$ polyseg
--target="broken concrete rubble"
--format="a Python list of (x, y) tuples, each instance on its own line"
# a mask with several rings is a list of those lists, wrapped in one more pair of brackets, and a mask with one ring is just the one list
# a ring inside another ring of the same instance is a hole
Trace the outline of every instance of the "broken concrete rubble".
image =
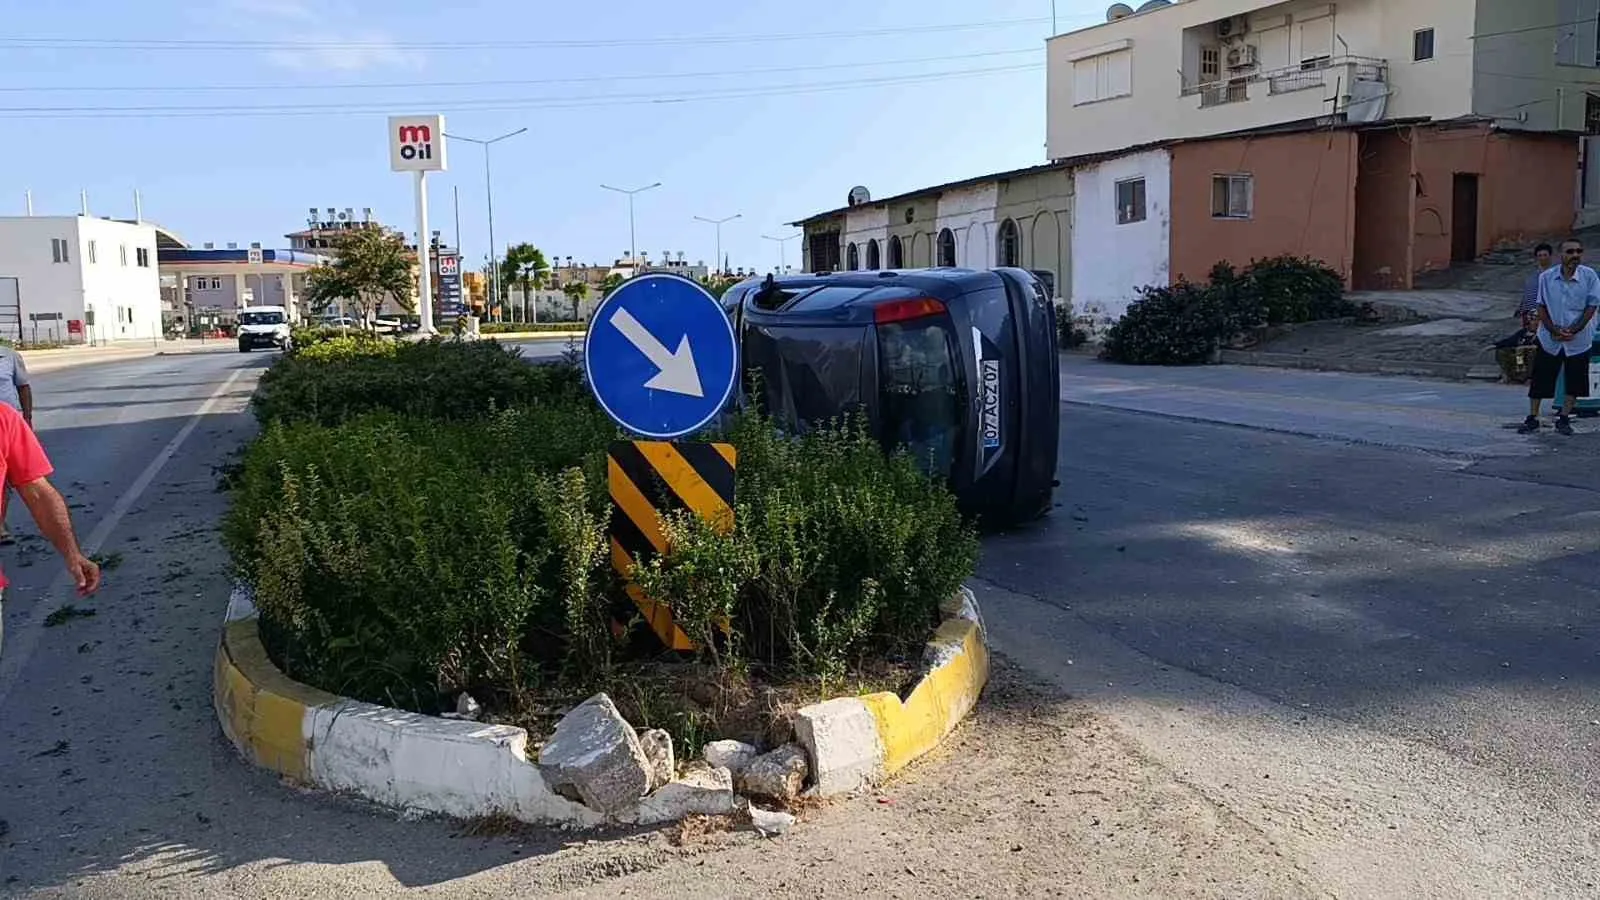
[(706, 744), (702, 750), (702, 756), (709, 765), (727, 768), (736, 775), (740, 775), (759, 754), (759, 749), (749, 744), (734, 740), (718, 740)]
[(728, 769), (697, 764), (691, 766), (682, 777), (667, 784), (640, 802), (635, 812), (622, 817), (624, 821), (646, 826), (677, 820), (690, 815), (728, 816), (735, 812), (737, 799), (733, 788), (734, 778)]
[(672, 738), (666, 731), (659, 729), (650, 729), (639, 733), (640, 742), (650, 766), (651, 781), (649, 789), (654, 790), (667, 784), (673, 780), (676, 774), (676, 765)]
[(638, 737), (607, 694), (599, 693), (585, 701), (560, 720), (538, 757), (539, 766), (546, 774), (552, 788), (564, 793), (570, 789), (587, 807), (614, 818), (633, 807), (650, 790), (652, 768)]
[(797, 797), (804, 786), (809, 769), (805, 750), (796, 745), (788, 744), (752, 760), (742, 773), (739, 780), (741, 792), (751, 796), (767, 798), (786, 803)]

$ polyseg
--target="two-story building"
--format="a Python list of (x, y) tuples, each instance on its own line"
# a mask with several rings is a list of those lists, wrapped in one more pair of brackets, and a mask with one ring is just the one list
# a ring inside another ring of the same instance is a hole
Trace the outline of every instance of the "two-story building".
[(182, 245), (177, 239), (150, 223), (89, 216), (36, 216), (0, 217), (0, 336), (10, 340), (50, 342), (87, 342), (155, 339), (162, 335), (160, 278), (157, 266), (157, 243)]

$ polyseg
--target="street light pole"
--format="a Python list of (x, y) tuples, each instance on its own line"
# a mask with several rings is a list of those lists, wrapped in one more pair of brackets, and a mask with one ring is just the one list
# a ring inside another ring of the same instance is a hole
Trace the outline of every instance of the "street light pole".
[(630, 244), (630, 263), (633, 268), (634, 274), (638, 274), (638, 258), (636, 246), (634, 207), (634, 197), (638, 194), (662, 186), (661, 181), (652, 184), (629, 190), (602, 184), (601, 188), (628, 196), (629, 214)]
[(801, 232), (795, 234), (782, 237), (776, 237), (762, 234), (762, 238), (777, 243), (779, 247), (780, 258), (779, 275), (783, 274), (786, 267), (785, 258), (785, 245), (789, 241), (802, 236)]
[(446, 133), (447, 138), (465, 141), (483, 146), (484, 152), (485, 176), (490, 266), (490, 281), (491, 295), (486, 313), (499, 298), (499, 266), (495, 248), (490, 151), (490, 147), (494, 144), (527, 132), (528, 128), (524, 127), (490, 139), (480, 139)]
[(716, 253), (714, 270), (721, 273), (723, 264), (721, 234), (721, 226), (725, 223), (742, 218), (742, 214), (736, 214), (722, 219), (714, 219), (698, 216), (693, 217), (698, 221), (708, 223), (715, 227), (716, 235)]

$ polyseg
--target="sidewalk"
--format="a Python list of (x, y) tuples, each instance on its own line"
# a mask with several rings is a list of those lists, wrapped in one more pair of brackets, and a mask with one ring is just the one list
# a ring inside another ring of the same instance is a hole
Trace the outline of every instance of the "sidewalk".
[(1524, 456), (1530, 452), (1530, 441), (1512, 430), (1525, 414), (1525, 392), (1517, 386), (1429, 381), (1397, 377), (1285, 370), (1243, 366), (1145, 367), (1105, 363), (1084, 354), (1065, 353), (1061, 357), (1061, 399), (1065, 403), (1166, 416), (1472, 458)]
[(83, 365), (127, 360), (164, 355), (182, 355), (206, 352), (236, 352), (236, 345), (230, 340), (210, 340), (203, 342), (198, 340), (166, 341), (117, 342), (96, 346), (84, 346), (39, 350), (23, 350), (21, 354), (30, 372), (36, 373), (52, 371)]

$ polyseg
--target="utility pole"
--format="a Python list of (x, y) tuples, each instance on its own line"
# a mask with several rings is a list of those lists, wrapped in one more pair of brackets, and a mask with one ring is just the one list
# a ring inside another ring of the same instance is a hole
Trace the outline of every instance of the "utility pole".
[(716, 248), (715, 265), (719, 267), (723, 265), (721, 234), (721, 226), (728, 222), (742, 218), (742, 214), (736, 214), (722, 219), (714, 219), (698, 216), (693, 217), (698, 221), (711, 224), (715, 227), (716, 235)]
[(778, 274), (783, 275), (786, 268), (785, 257), (785, 245), (789, 241), (802, 236), (801, 232), (795, 234), (782, 237), (776, 237), (762, 234), (762, 238), (777, 243), (779, 248), (780, 263)]
[(638, 274), (638, 259), (635, 229), (634, 200), (636, 195), (661, 186), (661, 181), (652, 184), (629, 190), (602, 184), (603, 189), (626, 195), (628, 199), (629, 212), (630, 250), (630, 263), (634, 274)]
[(490, 155), (490, 149), (493, 144), (524, 133), (529, 130), (525, 127), (490, 139), (480, 139), (446, 133), (445, 137), (477, 144), (483, 147), (484, 152), (486, 196), (490, 265), (491, 297), (488, 302), (490, 310), (499, 299), (499, 266), (495, 248)]

